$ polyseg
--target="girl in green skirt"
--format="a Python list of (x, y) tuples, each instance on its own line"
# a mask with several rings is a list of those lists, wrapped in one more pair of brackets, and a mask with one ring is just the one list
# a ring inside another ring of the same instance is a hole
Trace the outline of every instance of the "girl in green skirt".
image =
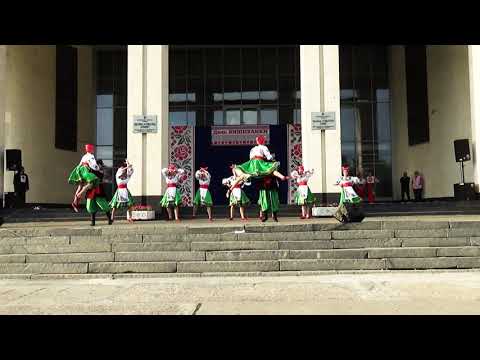
[(119, 208), (127, 208), (127, 220), (130, 224), (133, 222), (132, 215), (131, 211), (134, 204), (133, 198), (130, 192), (127, 187), (128, 182), (133, 174), (133, 168), (131, 164), (126, 159), (117, 170), (116, 177), (117, 189), (110, 203), (112, 210), (112, 221), (114, 218), (115, 210)]
[(177, 169), (174, 164), (170, 164), (167, 168), (162, 169), (162, 173), (166, 180), (167, 188), (163, 197), (160, 203), (161, 206), (167, 209), (169, 220), (172, 220), (172, 208), (174, 208), (175, 220), (180, 222), (179, 213), (179, 207), (182, 203), (182, 198), (180, 192), (177, 187), (179, 182), (186, 177), (186, 173), (184, 169)]
[[(226, 178), (222, 180), (222, 184), (230, 188), (229, 189), (226, 195), (229, 200), (230, 212), (230, 216), (229, 220), (233, 220), (234, 214), (234, 210), (235, 206), (239, 206), (241, 218), (244, 221), (248, 220), (245, 215), (245, 206), (248, 206), (250, 204), (250, 200), (242, 189), (243, 185), (249, 185), (249, 183), (245, 184), (243, 180), (239, 181), (234, 175), (232, 177)], [(236, 181), (237, 181), (237, 185), (233, 186), (233, 188), (231, 184)], [(233, 173), (233, 167), (232, 170)]]
[(85, 154), (82, 158), (79, 164), (73, 169), (68, 178), (68, 183), (78, 185), (74, 198), (71, 205), (76, 213), (78, 210), (78, 206), (81, 198), (83, 194), (97, 186), (100, 182), (98, 176), (91, 171), (99, 171), (100, 169), (95, 159), (94, 152), (94, 146), (91, 144), (85, 144)]
[(209, 221), (213, 221), (212, 216), (212, 208), (213, 202), (211, 194), (208, 188), (211, 180), (211, 176), (208, 171), (208, 167), (203, 166), (195, 173), (195, 177), (199, 183), (199, 188), (196, 193), (193, 203), (194, 203), (193, 210), (193, 218), (197, 217), (196, 216), (197, 208), (200, 206), (205, 206), (207, 210)]
[(295, 194), (295, 203), (301, 207), (302, 212), (301, 219), (311, 219), (310, 211), (310, 207), (314, 202), (314, 197), (310, 189), (307, 184), (309, 179), (313, 174), (314, 170), (305, 171), (303, 166), (301, 164), (296, 171), (295, 169), (291, 174), (291, 177), (297, 182), (298, 186), (297, 192)]

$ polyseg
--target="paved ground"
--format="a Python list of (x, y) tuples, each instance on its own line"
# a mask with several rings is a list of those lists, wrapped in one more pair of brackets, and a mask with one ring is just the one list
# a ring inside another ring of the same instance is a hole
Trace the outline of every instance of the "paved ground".
[(215, 277), (181, 278), (60, 280), (0, 280), (0, 314), (163, 314), (167, 315), (250, 314), (480, 314), (480, 271), (464, 272), (411, 272), (321, 275), (316, 276), (250, 277)]

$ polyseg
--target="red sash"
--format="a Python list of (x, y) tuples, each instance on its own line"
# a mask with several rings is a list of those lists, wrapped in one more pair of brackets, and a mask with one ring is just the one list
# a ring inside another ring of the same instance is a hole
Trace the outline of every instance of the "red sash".
[(118, 184), (118, 188), (121, 189), (126, 189), (127, 188), (127, 184)]
[(241, 188), (241, 185), (238, 184), (234, 186), (233, 189), (240, 188)]
[(265, 160), (265, 158), (261, 156), (254, 156), (252, 160), (254, 159), (259, 160)]
[(353, 186), (353, 183), (351, 182), (347, 182), (342, 184), (341, 183), (341, 187), (349, 187)]
[(206, 184), (198, 186), (202, 189), (208, 189), (208, 185), (204, 185)]
[(177, 186), (178, 185), (174, 183), (171, 183), (167, 184), (167, 187), (170, 188), (176, 188)]
[(298, 185), (301, 186), (306, 186), (307, 184), (307, 182), (303, 181), (305, 182), (299, 182)]

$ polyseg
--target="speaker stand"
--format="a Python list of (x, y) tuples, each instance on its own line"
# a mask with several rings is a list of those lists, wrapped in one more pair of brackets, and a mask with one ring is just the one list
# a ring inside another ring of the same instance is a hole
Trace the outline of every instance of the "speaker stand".
[(462, 161), (460, 161), (460, 172), (461, 180), (460, 185), (464, 185), (464, 181), (465, 177), (464, 174), (464, 162)]

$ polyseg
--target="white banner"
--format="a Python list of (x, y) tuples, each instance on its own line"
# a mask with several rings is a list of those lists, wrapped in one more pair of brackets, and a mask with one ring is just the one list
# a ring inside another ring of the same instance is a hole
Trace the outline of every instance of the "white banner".
[(254, 125), (252, 126), (212, 126), (211, 130), (212, 142), (212, 146), (252, 146), (256, 145), (255, 138), (261, 135), (265, 136), (267, 146), (269, 143), (269, 125)]

